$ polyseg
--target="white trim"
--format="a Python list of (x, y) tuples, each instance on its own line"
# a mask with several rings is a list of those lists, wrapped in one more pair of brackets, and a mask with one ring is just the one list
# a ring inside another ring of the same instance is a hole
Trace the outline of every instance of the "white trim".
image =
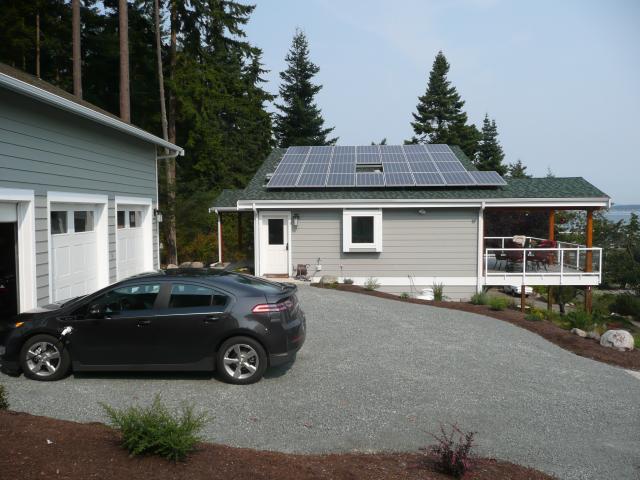
[(36, 264), (35, 205), (35, 196), (33, 190), (4, 188), (0, 187), (0, 201), (17, 202), (17, 232), (18, 262), (17, 266), (18, 286), (18, 312), (24, 312), (37, 307)]
[(259, 212), (256, 210), (254, 210), (254, 223), (253, 227), (254, 235), (254, 271), (255, 275), (261, 275), (260, 260), (261, 260), (260, 249), (260, 223)]
[(184, 150), (177, 146), (130, 124), (124, 122), (118, 119), (99, 112), (30, 84), (17, 79), (7, 74), (0, 73), (0, 85), (6, 88), (52, 106), (112, 128), (124, 133), (178, 153), (180, 155), (184, 155)]
[[(465, 277), (450, 277), (426, 276), (424, 277), (413, 277), (413, 285), (418, 286), (431, 286), (435, 283), (441, 283), (446, 286), (477, 286), (477, 278), (473, 276)], [(383, 286), (411, 286), (412, 283), (408, 276), (396, 277), (378, 277), (374, 275), (366, 277), (338, 277), (338, 282), (343, 282), (345, 278), (350, 278), (357, 285), (363, 285), (372, 277), (376, 279)], [(317, 281), (322, 275), (312, 276), (312, 280)]]
[(96, 233), (96, 241), (98, 252), (98, 270), (96, 274), (97, 286), (96, 290), (109, 285), (109, 240), (108, 217), (108, 195), (71, 192), (47, 191), (47, 214), (46, 218), (47, 232), (48, 279), (49, 301), (53, 301), (53, 273), (51, 251), (52, 250), (50, 212), (51, 212), (51, 203), (73, 203), (94, 204), (98, 206), (95, 213), (94, 224), (94, 229)]
[(484, 242), (484, 212), (485, 206), (483, 201), (483, 203), (478, 211), (478, 220), (477, 259), (477, 291), (479, 294), (482, 290), (483, 284), (484, 254), (483, 252)]
[[(288, 230), (287, 237), (287, 274), (291, 276), (292, 270), (292, 256), (291, 233), (292, 226), (291, 223), (291, 211), (262, 211), (258, 213), (258, 232), (262, 231), (263, 220), (265, 216), (273, 218), (282, 218), (287, 220), (287, 226)], [(260, 241), (258, 244), (258, 251), (260, 251), (259, 257), (261, 260), (264, 256), (261, 251), (264, 244)], [(259, 274), (263, 275), (264, 269), (260, 261), (259, 268)], [(257, 236), (261, 238), (261, 234)]]
[[(344, 209), (342, 217), (342, 230), (343, 244), (342, 253), (369, 252), (382, 252), (382, 214), (382, 209), (359, 210), (349, 209)], [(373, 243), (367, 244), (352, 242), (352, 217), (373, 217), (373, 226), (374, 232)]]
[[(125, 206), (129, 205), (147, 207), (143, 209), (143, 217), (142, 224), (145, 250), (144, 271), (150, 271), (154, 270), (153, 253), (153, 226), (152, 222), (153, 212), (153, 199), (146, 197), (115, 196), (114, 201), (114, 214), (115, 256), (116, 282), (120, 280), (118, 268), (118, 229), (117, 218), (119, 205)], [(125, 221), (128, 226), (129, 221), (128, 216), (125, 214)], [(145, 246), (151, 245), (149, 251)]]

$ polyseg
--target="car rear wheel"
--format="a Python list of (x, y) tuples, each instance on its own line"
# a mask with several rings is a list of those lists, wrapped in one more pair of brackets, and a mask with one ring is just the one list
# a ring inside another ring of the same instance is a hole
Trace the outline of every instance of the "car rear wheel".
[(267, 356), (265, 351), (261, 344), (253, 339), (248, 337), (233, 337), (224, 342), (218, 351), (217, 356), (217, 368), (224, 381), (234, 384), (250, 384), (259, 381), (262, 377), (267, 366)]
[(58, 380), (65, 376), (68, 372), (70, 367), (70, 355), (59, 340), (52, 336), (42, 334), (29, 338), (22, 347), (20, 354), (20, 365), (25, 376), (32, 379), (42, 381), (53, 381)]

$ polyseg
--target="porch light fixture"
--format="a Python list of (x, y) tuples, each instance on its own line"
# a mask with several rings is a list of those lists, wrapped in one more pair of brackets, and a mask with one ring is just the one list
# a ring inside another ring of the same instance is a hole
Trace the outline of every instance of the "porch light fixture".
[(424, 209), (419, 209), (418, 212), (419, 215), (424, 215), (422, 216), (426, 215), (427, 211)]
[(292, 222), (294, 227), (298, 227), (299, 221), (299, 216), (296, 212), (296, 214), (293, 214), (292, 218)]
[(155, 209), (154, 208), (153, 213), (158, 223), (160, 223), (163, 221), (163, 217), (162, 213), (159, 209)]

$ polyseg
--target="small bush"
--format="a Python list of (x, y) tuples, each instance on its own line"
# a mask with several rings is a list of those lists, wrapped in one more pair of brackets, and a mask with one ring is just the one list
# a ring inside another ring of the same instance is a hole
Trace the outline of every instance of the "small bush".
[(192, 406), (183, 406), (180, 414), (172, 414), (160, 400), (158, 395), (149, 407), (131, 407), (119, 410), (104, 404), (101, 404), (106, 412), (112, 426), (122, 433), (122, 445), (132, 455), (154, 454), (173, 461), (181, 460), (185, 458), (187, 454), (194, 450), (196, 443), (201, 440), (199, 433), (207, 421), (205, 414), (195, 415)]
[(525, 319), (531, 321), (541, 321), (545, 319), (546, 317), (545, 313), (543, 310), (535, 309), (537, 308), (532, 308), (530, 312), (525, 316)]
[(443, 283), (434, 283), (432, 287), (433, 291), (434, 299), (434, 301), (443, 301), (444, 297), (444, 288)]
[(400, 298), (405, 300), (409, 298), (409, 294), (407, 292), (403, 292), (400, 294)]
[(489, 297), (487, 293), (485, 292), (481, 292), (474, 294), (471, 298), (471, 303), (475, 305), (487, 305), (489, 302)]
[(634, 337), (634, 345), (636, 349), (640, 349), (640, 334), (636, 334)]
[(0, 410), (5, 410), (9, 409), (9, 404), (5, 387), (4, 385), (0, 384)]
[(570, 328), (577, 328), (588, 332), (594, 330), (595, 327), (600, 324), (597, 317), (585, 311), (581, 310), (577, 310), (569, 312), (565, 316), (565, 320), (570, 324)]
[(349, 278), (345, 278), (343, 282), (345, 284), (350, 285), (354, 283), (353, 279)]
[(472, 451), (475, 432), (462, 432), (456, 425), (452, 425), (450, 434), (446, 432), (444, 426), (440, 426), (441, 436), (431, 435), (436, 439), (437, 444), (422, 450), (438, 457), (437, 465), (442, 472), (457, 478), (462, 478), (473, 466), (473, 460)]
[(501, 297), (490, 297), (488, 304), (490, 309), (496, 311), (501, 311), (506, 309), (509, 307), (509, 303), (508, 299)]
[(380, 283), (378, 282), (377, 278), (371, 277), (369, 277), (365, 283), (364, 286), (365, 289), (371, 291), (378, 289), (380, 287)]
[(633, 316), (637, 318), (640, 317), (640, 297), (635, 296), (630, 294), (621, 294), (616, 296), (615, 300), (613, 302), (610, 306), (610, 310), (621, 315), (626, 316)]

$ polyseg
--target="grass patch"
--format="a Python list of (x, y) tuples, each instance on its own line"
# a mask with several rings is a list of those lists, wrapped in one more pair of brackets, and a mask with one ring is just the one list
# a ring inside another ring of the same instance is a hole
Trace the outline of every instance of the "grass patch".
[(434, 283), (432, 287), (433, 291), (434, 299), (434, 301), (439, 301), (439, 302), (444, 300), (444, 287), (443, 283)]
[(488, 301), (489, 308), (492, 310), (497, 311), (501, 311), (506, 310), (509, 306), (509, 300), (505, 298), (501, 297), (490, 297)]
[(475, 294), (471, 297), (471, 298), (470, 302), (475, 305), (488, 305), (490, 299), (489, 295), (485, 292), (480, 292)]
[(153, 403), (147, 407), (130, 407), (123, 409), (116, 409), (105, 404), (101, 404), (109, 418), (110, 424), (122, 434), (122, 445), (132, 455), (139, 455), (152, 454), (174, 461), (185, 459), (188, 453), (193, 451), (197, 442), (202, 440), (199, 433), (207, 422), (206, 414), (195, 415), (192, 406), (182, 406), (180, 413), (171, 413), (168, 409), (160, 400), (159, 396), (155, 396)]
[(373, 291), (379, 288), (380, 287), (380, 283), (379, 283), (377, 278), (371, 277), (369, 277), (366, 281), (364, 285), (364, 288), (369, 291)]

